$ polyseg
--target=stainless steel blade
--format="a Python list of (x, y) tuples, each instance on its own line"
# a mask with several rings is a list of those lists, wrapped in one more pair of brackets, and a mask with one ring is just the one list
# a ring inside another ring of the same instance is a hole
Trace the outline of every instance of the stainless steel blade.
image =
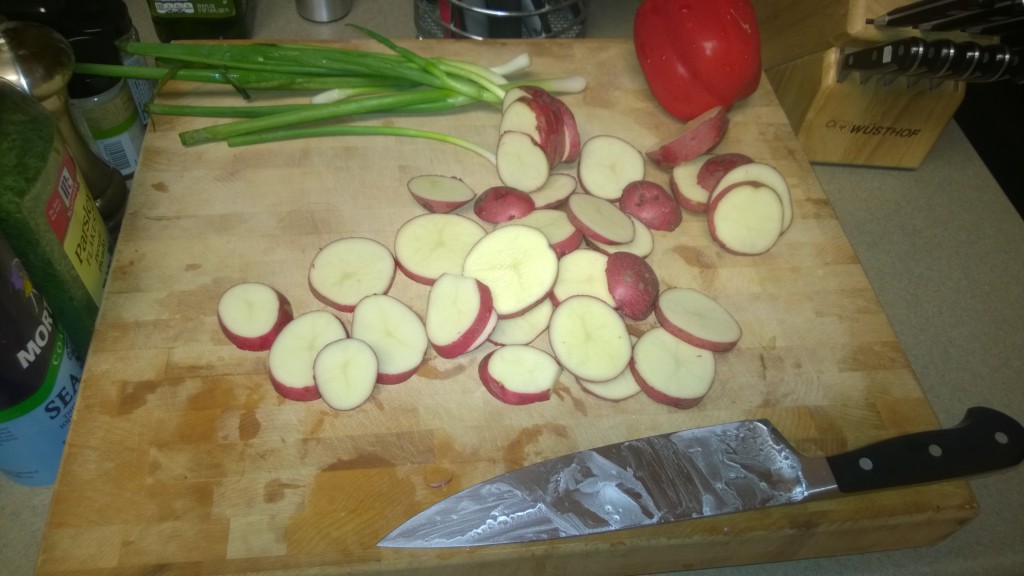
[(836, 491), (835, 481), (825, 459), (808, 458), (798, 453), (767, 420), (749, 420), (639, 439), (565, 455), (512, 471), (464, 490), (428, 508), (392, 532), (377, 545), (384, 547), (460, 547), (523, 542), (585, 535), (793, 503)]

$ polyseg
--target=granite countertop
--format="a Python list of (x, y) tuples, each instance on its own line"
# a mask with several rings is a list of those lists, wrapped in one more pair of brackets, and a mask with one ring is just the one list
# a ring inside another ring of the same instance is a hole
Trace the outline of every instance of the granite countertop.
[[(820, 165), (813, 167), (841, 222), (940, 421), (945, 427), (957, 423), (970, 405), (987, 405), (1024, 419), (1024, 399), (1020, 381), (1024, 365), (1024, 223), (957, 125), (951, 121), (921, 167), (914, 171)], [(1024, 493), (1020, 468), (970, 481), (980, 508), (979, 517), (941, 544), (927, 548), (692, 572), (709, 576), (807, 574), (856, 575), (995, 575), (1024, 573), (1024, 551), (1019, 544), (1024, 527)], [(302, 20), (287, 0), (263, 0), (258, 6), (255, 28), (256, 37), (330, 40), (356, 37), (344, 23), (355, 22), (396, 38), (415, 37), (413, 0), (354, 0), (352, 12), (338, 23), (316, 24)], [(19, 576), (33, 573), (50, 499), (50, 489), (21, 487), (0, 476), (0, 555), (4, 560), (4, 574)], [(622, 37), (631, 34), (633, 13), (640, 0), (591, 0), (587, 34), (591, 37)], [(144, 0), (126, 0), (143, 39), (155, 39)]]

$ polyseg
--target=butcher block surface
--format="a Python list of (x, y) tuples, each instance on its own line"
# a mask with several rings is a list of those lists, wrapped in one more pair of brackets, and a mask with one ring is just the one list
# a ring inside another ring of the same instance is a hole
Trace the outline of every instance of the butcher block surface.
[[(938, 427), (937, 420), (826, 197), (819, 186), (766, 79), (756, 94), (732, 109), (729, 132), (717, 151), (736, 151), (778, 167), (791, 185), (795, 214), (792, 226), (769, 253), (757, 257), (730, 256), (710, 240), (704, 216), (687, 214), (676, 232), (655, 232), (656, 251), (650, 258), (663, 287), (693, 287), (714, 296), (731, 311), (745, 330), (737, 349), (719, 355), (716, 382), (702, 403), (687, 411), (660, 405), (641, 395), (614, 404), (588, 395), (565, 373), (548, 402), (512, 407), (490, 397), (477, 380), (476, 365), (491, 346), (451, 361), (429, 353), (417, 375), (401, 385), (379, 386), (367, 403), (352, 412), (336, 412), (322, 402), (285, 401), (270, 386), (264, 352), (242, 352), (227, 342), (216, 321), (216, 301), (226, 288), (244, 281), (268, 282), (290, 298), (296, 313), (325, 308), (311, 294), (305, 277), (317, 249), (338, 238), (364, 235), (391, 247), (399, 225), (423, 211), (405, 190), (408, 179), (419, 174), (457, 175), (478, 191), (499, 183), (493, 166), (470, 152), (440, 142), (384, 137), (329, 138), (234, 148), (219, 144), (182, 148), (177, 133), (216, 121), (158, 116), (151, 123), (105, 295), (44, 537), (38, 574), (438, 574), (632, 574), (932, 545), (974, 518), (977, 508), (966, 481), (953, 481), (593, 536), (509, 546), (437, 550), (379, 549), (376, 541), (426, 506), (497, 474), (560, 454), (653, 434), (749, 418), (769, 418), (804, 454), (821, 457), (891, 436)], [(585, 93), (566, 96), (585, 138), (612, 133), (643, 149), (681, 129), (651, 98), (627, 39), (521, 42), (409, 41), (422, 54), (458, 56), (491, 66), (527, 50), (533, 59), (532, 77), (582, 74), (590, 83)], [(497, 138), (498, 112), (482, 105), (442, 116), (369, 119), (364, 122), (441, 130), (493, 148)], [(171, 83), (160, 98), (167, 103), (226, 103), (238, 99), (228, 89)], [(428, 289), (399, 274), (390, 293), (423, 315)], [(647, 178), (668, 185), (668, 173), (650, 164)], [(654, 325), (652, 320), (629, 325), (636, 334)], [(338, 314), (350, 328), (351, 314)]]

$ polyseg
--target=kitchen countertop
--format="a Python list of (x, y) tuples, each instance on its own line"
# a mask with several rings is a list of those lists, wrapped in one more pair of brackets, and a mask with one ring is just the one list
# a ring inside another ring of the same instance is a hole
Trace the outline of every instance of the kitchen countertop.
[[(1024, 396), (1020, 392), (1020, 375), (1024, 373), (1024, 282), (1024, 224), (958, 127), (951, 122), (920, 169), (909, 171), (814, 165), (814, 170), (836, 212), (938, 418), (945, 426), (955, 424), (969, 405), (986, 404), (1024, 419)], [(1024, 555), (1019, 546), (1024, 496), (1016, 470), (971, 481), (981, 511), (977, 519), (941, 544), (928, 548), (781, 563), (769, 566), (707, 570), (706, 574), (1009, 574), (1024, 571)], [(290, 2), (263, 0), (257, 13), (256, 36), (267, 38), (338, 39), (355, 37), (343, 23), (356, 22), (398, 39), (415, 36), (411, 0), (356, 0), (348, 18), (328, 25), (305, 22), (296, 15)], [(50, 498), (50, 490), (23, 488), (3, 478), (0, 482), (0, 555), (12, 575), (32, 574)], [(631, 28), (631, 15), (639, 1), (592, 0), (588, 37), (627, 36)], [(153, 36), (143, 1), (128, 0), (135, 21), (145, 39)]]

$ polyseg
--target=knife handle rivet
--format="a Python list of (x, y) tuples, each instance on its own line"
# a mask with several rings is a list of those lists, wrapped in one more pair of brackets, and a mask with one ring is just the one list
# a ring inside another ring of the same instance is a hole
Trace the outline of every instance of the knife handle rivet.
[(935, 444), (931, 444), (928, 448), (929, 453), (933, 456), (937, 458), (941, 456), (943, 451), (941, 447)]
[(859, 467), (866, 471), (870, 471), (873, 467), (873, 462), (869, 458), (863, 457), (858, 460)]
[(1009, 442), (1009, 438), (1006, 433), (1000, 431), (995, 433), (994, 437), (996, 441), (1000, 444), (1006, 444)]

